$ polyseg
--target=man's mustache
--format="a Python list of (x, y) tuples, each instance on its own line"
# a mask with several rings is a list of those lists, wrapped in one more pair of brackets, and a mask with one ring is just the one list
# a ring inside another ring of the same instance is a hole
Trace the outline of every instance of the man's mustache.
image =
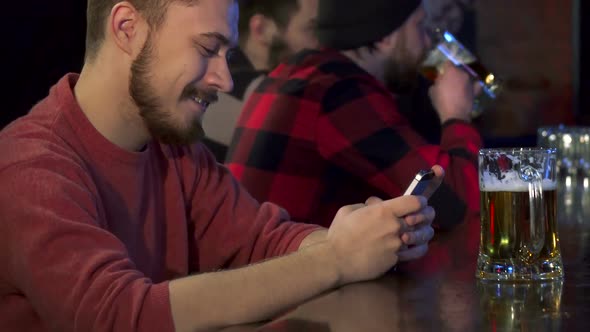
[(199, 89), (193, 86), (187, 86), (184, 90), (182, 94), (182, 98), (187, 99), (198, 98), (210, 104), (212, 104), (218, 101), (217, 91), (212, 89), (207, 90)]

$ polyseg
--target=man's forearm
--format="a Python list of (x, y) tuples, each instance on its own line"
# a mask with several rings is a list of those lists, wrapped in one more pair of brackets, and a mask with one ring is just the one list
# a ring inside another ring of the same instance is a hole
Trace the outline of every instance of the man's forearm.
[(290, 255), (274, 259), (239, 269), (193, 276), (170, 282), (170, 299), (176, 331), (193, 331), (257, 321), (266, 319), (307, 299), (339, 284), (339, 273), (336, 263), (332, 258), (331, 249), (327, 243), (317, 243)]
[(299, 246), (299, 250), (300, 250), (309, 246), (312, 245), (325, 241), (327, 237), (328, 232), (327, 229), (320, 229), (322, 230), (315, 231), (304, 238), (302, 242), (301, 242)]

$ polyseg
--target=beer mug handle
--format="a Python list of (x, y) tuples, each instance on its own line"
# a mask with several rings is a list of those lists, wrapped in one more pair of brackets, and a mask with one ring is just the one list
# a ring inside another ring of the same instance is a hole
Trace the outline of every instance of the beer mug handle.
[(544, 245), (546, 216), (545, 215), (543, 192), (542, 184), (543, 180), (542, 176), (538, 170), (533, 167), (527, 165), (521, 167), (519, 174), (522, 180), (528, 183), (529, 195), (530, 218), (529, 227), (529, 232), (528, 237), (523, 237), (520, 253), (520, 259), (524, 262), (529, 263), (537, 259)]

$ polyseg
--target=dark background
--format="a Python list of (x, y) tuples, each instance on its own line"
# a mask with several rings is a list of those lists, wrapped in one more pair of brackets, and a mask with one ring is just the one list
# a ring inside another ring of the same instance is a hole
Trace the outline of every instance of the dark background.
[(72, 71), (79, 72), (83, 62), (86, 18), (85, 20), (86, 0), (57, 0), (53, 1), (37, 0), (35, 1), (22, 1), (10, 5), (10, 10), (4, 11), (0, 22), (3, 34), (1, 45), (2, 62), (4, 69), (2, 95), (3, 106), (0, 115), (0, 129), (17, 117), (23, 115), (38, 101), (47, 95), (50, 87), (66, 73)]
[(580, 122), (586, 125), (590, 125), (590, 63), (586, 60), (590, 59), (590, 2), (588, 1), (580, 0), (581, 5), (580, 16), (581, 20), (580, 39), (580, 70), (579, 99), (578, 109), (580, 116)]

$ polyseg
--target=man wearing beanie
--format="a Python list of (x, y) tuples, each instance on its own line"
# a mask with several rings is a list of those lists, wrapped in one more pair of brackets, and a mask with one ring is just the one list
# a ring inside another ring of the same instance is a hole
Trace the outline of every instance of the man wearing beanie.
[(479, 189), (477, 177), (477, 154), (482, 145), (481, 136), (469, 121), (473, 102), (473, 85), (467, 73), (448, 64), (429, 92), (442, 124), (441, 145), (431, 145), (412, 128), (407, 118), (400, 113), (396, 98), (390, 91), (409, 91), (417, 80), (419, 66), (432, 43), (422, 25), (426, 15), (419, 0), (319, 0), (318, 35), (322, 50), (301, 52), (280, 65), (259, 86), (246, 103), (234, 135), (227, 162), (230, 170), (257, 200), (274, 202), (286, 208), (294, 220), (328, 226), (336, 213), (338, 207), (371, 195), (386, 198), (402, 195), (418, 171), (440, 163), (446, 171), (445, 180), (430, 201), (438, 213), (433, 225), (439, 229), (450, 229), (463, 221), (465, 217), (479, 212)]

